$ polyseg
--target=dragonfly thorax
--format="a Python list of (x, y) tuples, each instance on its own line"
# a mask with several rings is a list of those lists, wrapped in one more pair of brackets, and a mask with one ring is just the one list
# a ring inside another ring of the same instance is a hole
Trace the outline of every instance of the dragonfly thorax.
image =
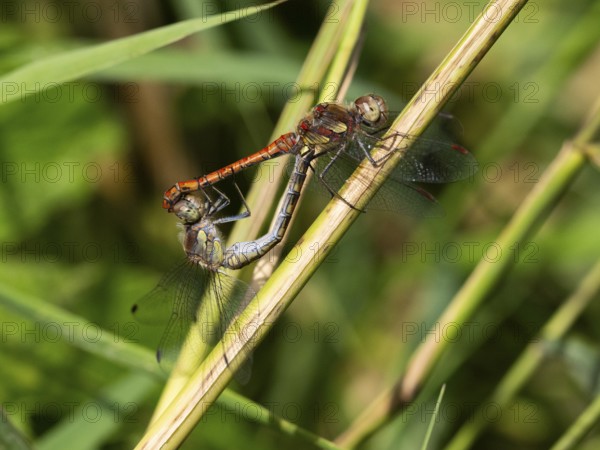
[(223, 244), (221, 236), (215, 225), (209, 220), (202, 220), (193, 224), (183, 224), (182, 245), (188, 259), (192, 262), (200, 265), (212, 271), (217, 271), (222, 264), (224, 259)]
[(358, 98), (349, 108), (339, 103), (322, 103), (315, 106), (311, 111), (299, 124), (297, 128), (297, 133), (307, 147), (312, 147), (316, 153), (326, 152), (338, 146), (359, 127), (365, 127), (370, 132), (379, 130), (387, 125), (389, 113), (387, 106), (382, 97), (374, 94), (370, 94)]
[(317, 152), (326, 151), (333, 147), (337, 146), (347, 135), (352, 133), (357, 124), (355, 119), (343, 105), (335, 103), (322, 103), (315, 106), (311, 112), (300, 122), (297, 128), (297, 132), (304, 144), (308, 147), (316, 148)]
[(173, 206), (173, 211), (182, 222), (180, 226), (183, 230), (180, 237), (185, 252), (189, 260), (205, 267), (209, 270), (216, 271), (223, 263), (224, 255), (221, 235), (214, 221), (214, 215), (218, 212), (220, 203), (211, 200), (206, 196), (187, 194)]

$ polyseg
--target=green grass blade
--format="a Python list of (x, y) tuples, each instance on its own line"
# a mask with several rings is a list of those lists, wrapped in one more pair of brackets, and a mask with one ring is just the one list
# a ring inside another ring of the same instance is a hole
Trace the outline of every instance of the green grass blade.
[(233, 414), (239, 414), (240, 409), (243, 411), (257, 411), (257, 413), (252, 415), (252, 420), (260, 424), (276, 428), (282, 433), (298, 440), (312, 444), (315, 448), (319, 448), (327, 450), (339, 450), (340, 448), (332, 442), (320, 436), (310, 432), (290, 422), (275, 415), (268, 408), (264, 408), (236, 393), (227, 389), (224, 393), (219, 399), (218, 403), (220, 407), (227, 409)]
[(37, 92), (54, 87), (61, 83), (77, 79), (95, 72), (134, 58), (177, 41), (194, 33), (243, 18), (258, 13), (281, 3), (286, 0), (280, 0), (263, 6), (246, 8), (213, 16), (191, 19), (137, 34), (132, 36), (113, 40), (109, 42), (62, 53), (44, 58), (30, 63), (7, 74), (0, 78), (1, 94), (0, 103), (6, 103), (20, 99)]
[(139, 411), (139, 405), (150, 391), (156, 386), (156, 379), (143, 373), (133, 373), (128, 375), (99, 391), (96, 399), (92, 399), (88, 402), (84, 402), (72, 411), (61, 424), (53, 428), (36, 442), (36, 449), (41, 450), (63, 450), (66, 446), (80, 450), (90, 450), (101, 448), (115, 433), (116, 429), (137, 421), (136, 415)]
[(428, 426), (427, 432), (421, 450), (426, 450), (432, 434), (434, 426), (436, 422), (437, 416), (439, 412), (440, 406), (443, 399), (445, 392), (446, 386), (445, 384), (441, 387), (440, 391), (433, 414), (432, 415), (431, 420)]
[(35, 449), (22, 433), (13, 425), (8, 413), (4, 408), (0, 408), (0, 449), (23, 450), (31, 450)]
[(81, 333), (72, 333), (73, 326), (84, 327), (90, 324), (86, 319), (71, 313), (50, 303), (11, 289), (5, 285), (0, 287), (0, 305), (11, 311), (32, 321), (42, 324), (50, 324), (61, 328), (61, 335), (69, 338), (69, 343), (80, 349), (126, 366), (131, 366), (131, 361), (136, 362), (133, 367), (155, 375), (159, 377), (163, 377), (152, 352), (142, 346), (126, 342), (108, 330), (102, 330), (100, 339), (92, 341), (88, 339)]
[(145, 55), (101, 71), (92, 76), (93, 80), (104, 81), (164, 81), (172, 83), (200, 84), (209, 85), (212, 81), (216, 87), (224, 83), (259, 83), (270, 82), (283, 84), (288, 83), (296, 77), (300, 67), (296, 60), (282, 56), (244, 52), (229, 52), (225, 51), (217, 52), (211, 51), (193, 52), (180, 49), (166, 48)]
[(579, 417), (576, 421), (556, 443), (552, 446), (550, 450), (568, 450), (576, 448), (584, 448), (582, 447), (577, 447), (579, 443), (583, 441), (584, 437), (597, 425), (600, 420), (600, 395), (597, 395), (594, 400)]

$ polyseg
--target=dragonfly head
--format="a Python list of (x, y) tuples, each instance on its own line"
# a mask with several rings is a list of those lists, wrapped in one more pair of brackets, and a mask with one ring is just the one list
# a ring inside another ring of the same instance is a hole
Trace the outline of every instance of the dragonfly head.
[(192, 224), (198, 222), (203, 217), (204, 205), (200, 202), (198, 198), (192, 195), (186, 195), (174, 205), (172, 209), (176, 216), (185, 224)]
[(387, 123), (388, 117), (388, 108), (383, 98), (374, 94), (367, 94), (369, 95), (362, 96), (355, 100), (354, 105), (361, 118), (363, 123), (369, 127), (376, 129), (380, 129)]

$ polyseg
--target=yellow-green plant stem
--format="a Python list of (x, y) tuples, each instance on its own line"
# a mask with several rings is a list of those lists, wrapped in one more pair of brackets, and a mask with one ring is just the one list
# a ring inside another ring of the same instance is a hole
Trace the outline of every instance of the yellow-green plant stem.
[(406, 373), (396, 386), (383, 394), (356, 420), (354, 424), (337, 442), (350, 447), (361, 441), (384, 423), (400, 408), (414, 399), (437, 362), (455, 337), (451, 332), (458, 329), (467, 321), (516, 258), (512, 250), (520, 247), (517, 245), (525, 239), (550, 206), (554, 204), (560, 195), (584, 166), (586, 158), (580, 151), (573, 151), (569, 145), (557, 157), (516, 213), (513, 218), (495, 242), (502, 251), (502, 256), (492, 261), (481, 260), (469, 278), (455, 296), (435, 326), (450, 330), (446, 339), (440, 340), (430, 338), (420, 345), (409, 362)]
[[(349, 208), (346, 202), (334, 198), (297, 244), (295, 252), (298, 256), (293, 262), (285, 259), (233, 327), (244, 332), (236, 336), (229, 335), (203, 362), (174, 400), (138, 444), (137, 448), (174, 448), (178, 446), (200, 418), (207, 406), (211, 404), (228, 382), (231, 375), (230, 368), (236, 369), (241, 362), (242, 348), (246, 352), (254, 348), (267, 333), (271, 325), (280, 316), (312, 274), (324, 260), (333, 246), (338, 242), (382, 183), (387, 175), (400, 160), (403, 152), (396, 152), (384, 165), (375, 168), (369, 163), (362, 163), (355, 175), (363, 180), (373, 180), (372, 184), (353, 183), (353, 176), (339, 194), (357, 208)], [(504, 14), (493, 22), (481, 15), (468, 30), (448, 56), (417, 93), (390, 129), (390, 133), (400, 132), (412, 135), (420, 134), (486, 53), (526, 1), (501, 0), (493, 3)]]
[[(339, 11), (335, 21), (324, 21), (297, 77), (296, 86), (299, 94), (297, 98), (290, 99), (284, 107), (270, 139), (272, 141), (280, 135), (295, 129), (296, 125), (313, 105), (316, 98), (323, 85), (323, 79), (337, 50), (352, 8), (353, 0), (346, 0), (337, 3)], [(229, 243), (245, 241), (256, 237), (266, 220), (269, 209), (264, 206), (274, 204), (280, 182), (285, 178), (285, 164), (278, 160), (271, 163), (274, 165), (272, 181), (265, 177), (254, 184), (247, 196), (247, 203), (252, 213), (252, 220), (237, 221), (228, 239)], [(270, 164), (270, 161), (262, 164)]]
[[(600, 289), (600, 263), (598, 261), (582, 281), (577, 289), (554, 314), (541, 331), (540, 336), (527, 346), (520, 356), (500, 382), (489, 399), (485, 403), (486, 405), (493, 404), (501, 408), (506, 407), (519, 389), (523, 386), (542, 362), (546, 354), (547, 347), (561, 339), (575, 321), (597, 294)], [(458, 432), (446, 448), (446, 450), (459, 450), (469, 448), (489, 423), (484, 417), (475, 413), (472, 420), (465, 424)], [(589, 427), (589, 421), (582, 417), (581, 428), (577, 427), (577, 433), (572, 427), (572, 435), (563, 437), (565, 443), (571, 442)], [(597, 399), (590, 407), (596, 412), (590, 412), (597, 421), (600, 412), (600, 400)], [(555, 448), (569, 448), (562, 444)]]
[[(494, 261), (482, 259), (439, 319), (438, 326), (445, 326), (450, 323), (462, 325), (491, 291), (500, 278), (515, 260), (515, 252), (519, 245), (531, 232), (544, 215), (584, 166), (586, 158), (580, 151), (573, 151), (571, 145), (567, 145), (561, 151), (510, 221), (496, 241), (497, 246), (502, 250), (502, 255)], [(443, 353), (454, 336), (436, 343), (434, 339), (427, 339), (417, 350), (410, 362), (399, 393), (402, 399), (413, 398), (418, 391), (427, 375)], [(456, 328), (450, 327), (457, 332)]]
[[(342, 102), (354, 73), (356, 57), (356, 50), (360, 45), (361, 32), (369, 0), (354, 0), (345, 4), (349, 11), (347, 15), (347, 24), (344, 28), (340, 41), (339, 48), (331, 64), (331, 68), (321, 82), (322, 88), (318, 98), (318, 102), (335, 101)], [(269, 257), (263, 258), (257, 262), (253, 275), (254, 286), (262, 286), (267, 278), (271, 276), (279, 260), (285, 239), (270, 252)], [(306, 177), (305, 186), (310, 180), (313, 173), (309, 171)], [(269, 226), (273, 227), (278, 218), (274, 216)], [(279, 210), (284, 199), (282, 196), (276, 209)], [(297, 211), (303, 197), (301, 197), (295, 210)], [(288, 226), (288, 230), (291, 229), (292, 220)]]
[(414, 399), (431, 373), (435, 365), (456, 337), (452, 332), (458, 332), (490, 292), (516, 259), (515, 251), (519, 246), (531, 233), (585, 165), (586, 161), (587, 145), (600, 128), (600, 110), (598, 104), (573, 141), (566, 143), (538, 183), (530, 193), (495, 242), (502, 251), (502, 255), (493, 261), (482, 259), (468, 279), (457, 293), (435, 326), (449, 331), (444, 339), (438, 340), (429, 332), (424, 343), (419, 346), (410, 360), (404, 377), (390, 390), (384, 393), (375, 401), (366, 410), (336, 442), (348, 447), (352, 447), (364, 439), (384, 423), (396, 412)]

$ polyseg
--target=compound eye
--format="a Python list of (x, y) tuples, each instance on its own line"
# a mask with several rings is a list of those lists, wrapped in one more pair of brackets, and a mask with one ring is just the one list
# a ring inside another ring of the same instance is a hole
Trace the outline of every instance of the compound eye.
[(195, 223), (199, 221), (201, 217), (200, 208), (192, 202), (186, 199), (182, 199), (173, 206), (173, 211), (177, 217), (187, 224)]
[(370, 94), (358, 98), (355, 102), (355, 106), (363, 121), (368, 126), (376, 128), (381, 128), (387, 123), (388, 113), (387, 105), (382, 97), (374, 94)]

